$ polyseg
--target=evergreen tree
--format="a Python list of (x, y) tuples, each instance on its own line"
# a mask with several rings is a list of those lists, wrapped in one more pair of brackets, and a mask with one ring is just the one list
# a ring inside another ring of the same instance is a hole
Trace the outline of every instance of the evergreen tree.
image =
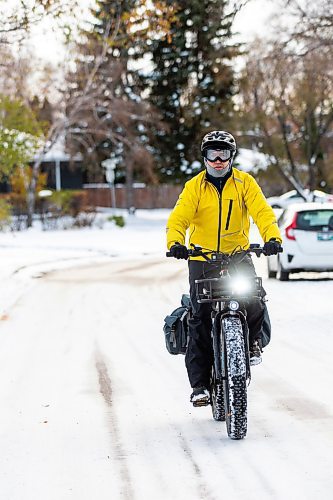
[(229, 3), (222, 0), (178, 0), (176, 18), (171, 24), (168, 37), (152, 40), (148, 50), (152, 52), (154, 71), (142, 77), (143, 86), (149, 88), (149, 101), (163, 113), (163, 119), (169, 127), (166, 131), (156, 130), (155, 154), (157, 158), (161, 178), (172, 180), (183, 179), (186, 174), (190, 175), (199, 165), (196, 160), (200, 159), (199, 145), (203, 134), (212, 129), (224, 129), (228, 127), (232, 110), (232, 97), (235, 90), (234, 76), (231, 61), (239, 52), (238, 47), (230, 45), (232, 24), (234, 13), (225, 14)]

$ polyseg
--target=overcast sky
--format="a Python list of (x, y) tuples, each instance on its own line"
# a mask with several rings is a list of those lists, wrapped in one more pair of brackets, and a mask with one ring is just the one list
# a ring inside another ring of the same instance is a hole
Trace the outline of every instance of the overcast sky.
[[(256, 35), (267, 34), (269, 22), (267, 21), (276, 7), (272, 1), (268, 0), (252, 0), (237, 14), (234, 26), (234, 31), (239, 33), (239, 39), (245, 42), (250, 40)], [(54, 62), (61, 62), (65, 56), (65, 51), (63, 46), (61, 33), (57, 33), (50, 29), (50, 21), (42, 23), (34, 28), (32, 32), (33, 34), (32, 43), (37, 56), (47, 61)], [(93, 0), (80, 0), (80, 7), (82, 10), (81, 19), (86, 19), (89, 14), (89, 7), (93, 2)]]
[(239, 32), (242, 39), (242, 41), (248, 41), (258, 35), (263, 34), (267, 34), (269, 27), (269, 18), (277, 7), (275, 2), (268, 0), (252, 0), (237, 14), (234, 25), (234, 31)]

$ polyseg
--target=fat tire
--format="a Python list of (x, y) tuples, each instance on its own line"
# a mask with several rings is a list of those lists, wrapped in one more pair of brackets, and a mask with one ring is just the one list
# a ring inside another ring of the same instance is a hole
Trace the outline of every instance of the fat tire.
[(232, 439), (238, 440), (245, 438), (247, 431), (247, 385), (246, 362), (246, 356), (242, 323), (239, 317), (226, 316), (221, 322), (221, 340), (224, 344), (222, 351), (222, 364), (225, 368), (224, 388), (225, 412), (228, 436)]
[(219, 421), (225, 421), (225, 412), (224, 395), (224, 391), (223, 382), (216, 379), (214, 367), (212, 368), (211, 383), (211, 398), (212, 412), (214, 420)]

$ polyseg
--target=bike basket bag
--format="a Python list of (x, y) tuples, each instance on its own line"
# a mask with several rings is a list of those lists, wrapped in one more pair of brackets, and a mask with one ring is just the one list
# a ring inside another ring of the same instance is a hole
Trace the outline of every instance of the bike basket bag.
[(190, 305), (189, 296), (183, 295), (181, 303), (182, 305), (174, 310), (171, 314), (165, 317), (163, 330), (165, 337), (166, 347), (169, 353), (174, 355), (181, 354), (185, 354), (186, 352), (188, 341), (188, 319), (190, 315)]
[(263, 323), (262, 322), (261, 335), (262, 347), (266, 347), (269, 343), (271, 338), (271, 325), (267, 307), (265, 304)]

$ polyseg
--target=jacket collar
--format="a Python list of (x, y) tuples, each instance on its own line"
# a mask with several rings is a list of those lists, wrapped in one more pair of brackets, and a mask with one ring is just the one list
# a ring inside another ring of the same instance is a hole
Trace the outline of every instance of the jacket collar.
[(222, 182), (223, 186), (231, 176), (233, 176), (233, 166), (226, 175), (222, 177), (215, 177), (209, 174), (207, 170), (205, 170), (205, 179), (215, 185), (220, 184), (218, 183)]

